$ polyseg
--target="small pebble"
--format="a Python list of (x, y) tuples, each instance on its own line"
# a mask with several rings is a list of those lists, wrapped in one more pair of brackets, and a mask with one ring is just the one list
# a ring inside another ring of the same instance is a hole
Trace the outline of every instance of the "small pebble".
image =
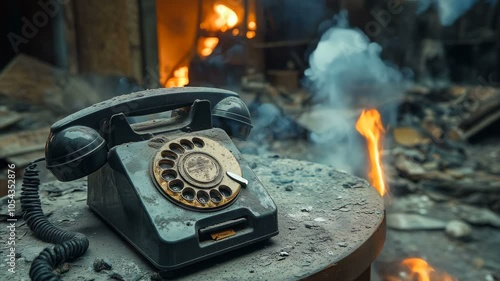
[(309, 207), (302, 207), (300, 210), (303, 212), (310, 212), (312, 210), (312, 206), (307, 206)]
[(336, 244), (340, 247), (347, 247), (348, 245), (348, 243), (344, 242), (340, 242)]
[(472, 228), (466, 223), (462, 221), (458, 220), (451, 220), (446, 226), (445, 230), (447, 235), (454, 238), (460, 239), (469, 238), (472, 232)]
[(284, 251), (281, 251), (279, 254), (279, 256), (284, 257), (285, 256), (289, 256), (289, 253)]
[(103, 270), (108, 270), (112, 269), (112, 265), (109, 262), (102, 259), (95, 259), (93, 265), (93, 267), (94, 271), (99, 272)]
[(119, 274), (115, 272), (114, 272), (108, 276), (110, 277), (108, 278), (115, 280), (124, 281), (124, 278)]
[(285, 190), (288, 191), (293, 191), (293, 186), (289, 185), (285, 187)]

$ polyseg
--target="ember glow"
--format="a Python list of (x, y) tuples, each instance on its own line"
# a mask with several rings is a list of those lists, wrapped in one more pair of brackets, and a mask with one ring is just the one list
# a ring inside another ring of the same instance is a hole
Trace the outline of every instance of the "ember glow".
[(187, 66), (183, 66), (174, 71), (173, 75), (174, 76), (167, 80), (165, 87), (182, 87), (188, 84), (189, 80), (188, 76), (189, 70)]
[(446, 273), (439, 273), (435, 271), (435, 269), (430, 266), (425, 260), (418, 258), (410, 258), (403, 260), (402, 265), (408, 268), (410, 272), (410, 274), (406, 280), (429, 281), (458, 281)]
[(366, 138), (370, 161), (370, 170), (369, 175), (372, 184), (382, 197), (387, 192), (384, 180), (383, 171), (380, 157), (382, 149), (381, 138), (384, 132), (383, 126), (379, 112), (374, 109), (369, 110), (363, 110), (356, 124), (356, 130)]

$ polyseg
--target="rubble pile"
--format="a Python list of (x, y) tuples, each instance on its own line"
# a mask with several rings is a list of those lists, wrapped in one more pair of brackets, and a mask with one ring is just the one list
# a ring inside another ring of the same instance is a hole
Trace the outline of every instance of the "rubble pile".
[(387, 178), (392, 190), (396, 193), (414, 192), (419, 191), (438, 201), (458, 200), (464, 203), (488, 207), (500, 213), (500, 149), (492, 143), (488, 145), (483, 142), (479, 145), (470, 145), (479, 134), (495, 134), (495, 124), (500, 118), (500, 89), (485, 86), (467, 87), (454, 86), (443, 90), (430, 90), (423, 88), (415, 88), (408, 92), (400, 107), (398, 126), (390, 130), (393, 143), (391, 148), (386, 152)]

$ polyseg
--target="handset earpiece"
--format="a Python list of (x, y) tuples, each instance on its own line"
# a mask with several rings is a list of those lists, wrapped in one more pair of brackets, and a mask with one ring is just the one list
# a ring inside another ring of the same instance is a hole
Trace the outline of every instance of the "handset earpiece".
[(214, 106), (212, 112), (212, 117), (213, 127), (217, 127), (223, 129), (229, 136), (238, 138), (245, 140), (248, 136), (253, 126), (252, 126), (250, 113), (246, 105), (240, 98), (231, 96), (233, 97), (227, 97), (223, 99)]
[(72, 126), (65, 129), (50, 134), (46, 144), (45, 151), (47, 167), (55, 176), (59, 180), (64, 182), (75, 180), (88, 175), (103, 166), (107, 161), (107, 156), (108, 148), (106, 143), (96, 130), (85, 126)]

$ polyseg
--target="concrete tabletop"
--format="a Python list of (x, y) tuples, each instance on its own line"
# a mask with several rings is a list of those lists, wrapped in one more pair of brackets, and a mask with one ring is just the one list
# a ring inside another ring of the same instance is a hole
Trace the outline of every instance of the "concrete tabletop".
[[(385, 217), (383, 200), (366, 181), (323, 165), (275, 157), (260, 157), (245, 155), (246, 160), (259, 177), (278, 207), (280, 234), (269, 240), (190, 266), (172, 278), (176, 280), (345, 280), (354, 280), (368, 268), (382, 248), (385, 235)], [(80, 180), (67, 183), (52, 182), (42, 185), (42, 202), (45, 213), (50, 215), (49, 220), (63, 229), (84, 233), (89, 238), (90, 246), (85, 255), (70, 263), (70, 269), (61, 276), (65, 280), (154, 280), (159, 278), (156, 270), (119, 236), (100, 220), (86, 205), (86, 181)], [(28, 273), (31, 261), (44, 248), (51, 245), (36, 239), (21, 219), (17, 223), (17, 250), (16, 274), (2, 274), (1, 280), (29, 280)], [(113, 267), (109, 270), (94, 272), (93, 264), (96, 259), (103, 259)], [(0, 240), (5, 241), (8, 234), (5, 226), (0, 229)], [(6, 272), (6, 263), (2, 262), (0, 269)], [(6, 253), (6, 244), (2, 243), (2, 252)]]

